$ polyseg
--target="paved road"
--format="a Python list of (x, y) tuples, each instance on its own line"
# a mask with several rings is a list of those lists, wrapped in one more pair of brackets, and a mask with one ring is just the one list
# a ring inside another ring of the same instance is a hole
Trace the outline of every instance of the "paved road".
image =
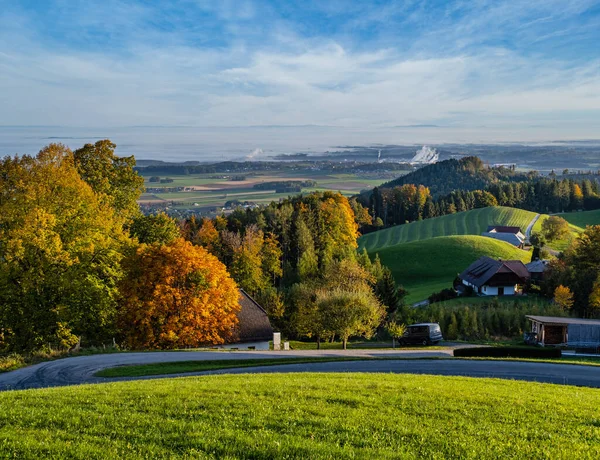
[(532, 229), (539, 219), (541, 215), (539, 214), (537, 214), (532, 220), (528, 226), (526, 230), (526, 234), (525, 235), (528, 243), (532, 233)]
[(297, 357), (329, 356), (405, 358), (415, 358), (392, 360), (316, 363), (220, 370), (164, 376), (145, 377), (142, 379), (152, 379), (178, 376), (284, 372), (288, 373), (307, 372), (358, 372), (407, 373), (483, 377), (489, 377), (573, 385), (600, 388), (600, 371), (598, 367), (574, 365), (511, 361), (449, 360), (427, 360), (418, 358), (435, 357), (450, 357), (451, 349), (445, 350), (425, 350), (411, 351), (375, 350), (262, 352), (173, 352), (127, 353), (104, 355), (84, 356), (48, 362), (0, 375), (0, 390), (22, 389), (128, 380), (133, 380), (138, 378), (127, 378), (105, 379), (93, 376), (98, 370), (118, 365), (181, 361), (185, 360), (248, 359), (282, 357), (286, 358)]

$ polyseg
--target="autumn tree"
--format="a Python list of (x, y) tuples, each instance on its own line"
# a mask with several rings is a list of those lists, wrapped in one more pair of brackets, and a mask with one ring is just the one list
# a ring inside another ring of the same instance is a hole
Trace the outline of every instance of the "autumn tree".
[(220, 344), (230, 339), (234, 333), (239, 309), (239, 290), (222, 263), (202, 248), (180, 238), (166, 245), (142, 245), (137, 252), (125, 261), (126, 276), (120, 284), (121, 294), (121, 303), (118, 316), (120, 329), (128, 346), (135, 349), (195, 347), (201, 344)]
[(74, 161), (81, 178), (91, 186), (94, 192), (110, 202), (119, 214), (129, 217), (139, 214), (139, 209), (137, 202), (144, 188), (144, 180), (134, 169), (136, 163), (134, 156), (124, 157), (115, 156), (116, 145), (109, 140), (98, 140), (95, 144), (87, 144), (74, 152)]
[(132, 244), (123, 228), (125, 218), (119, 214), (81, 178), (76, 168), (72, 152), (65, 145), (51, 144), (36, 156), (6, 157), (0, 163), (0, 323), (7, 346), (11, 349), (26, 350), (50, 345), (69, 348), (82, 338), (88, 343), (100, 343), (109, 340), (115, 332), (114, 319), (116, 311), (117, 283), (122, 274), (120, 265), (123, 253)]
[(561, 285), (555, 289), (554, 294), (554, 302), (564, 311), (569, 311), (573, 307), (574, 301), (572, 292), (569, 288)]

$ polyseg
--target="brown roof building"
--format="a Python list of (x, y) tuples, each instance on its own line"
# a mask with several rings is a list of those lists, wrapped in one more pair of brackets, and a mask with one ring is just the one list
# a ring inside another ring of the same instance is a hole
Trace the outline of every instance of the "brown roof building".
[(477, 293), (481, 295), (494, 296), (515, 295), (521, 293), (521, 286), (525, 284), (529, 279), (530, 275), (526, 267), (521, 261), (515, 260), (502, 261), (483, 256), (468, 267), (464, 272), (459, 275), (463, 285), (470, 287)]

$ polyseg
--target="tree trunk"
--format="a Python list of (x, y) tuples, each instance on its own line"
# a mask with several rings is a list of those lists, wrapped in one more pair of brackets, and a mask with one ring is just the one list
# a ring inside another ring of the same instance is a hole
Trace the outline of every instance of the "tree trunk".
[(392, 348), (395, 348), (395, 339), (396, 338), (392, 337)]
[(317, 350), (320, 350), (321, 346), (321, 340), (320, 336), (317, 336)]
[(347, 338), (344, 338), (343, 341), (343, 349), (346, 350), (347, 348)]

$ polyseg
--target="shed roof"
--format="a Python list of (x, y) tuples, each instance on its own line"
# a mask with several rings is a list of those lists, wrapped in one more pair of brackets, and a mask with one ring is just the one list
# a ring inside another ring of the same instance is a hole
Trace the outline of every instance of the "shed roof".
[(547, 266), (549, 262), (548, 260), (536, 260), (525, 265), (530, 273), (543, 273), (547, 268)]
[(543, 324), (562, 325), (591, 325), (600, 327), (600, 319), (589, 319), (566, 317), (556, 317), (542, 316), (526, 315), (526, 318)]
[(239, 322), (236, 329), (236, 336), (237, 342), (247, 342), (272, 340), (273, 331), (266, 312), (254, 299), (247, 294), (244, 290), (240, 289), (240, 302), (241, 308), (237, 315)]
[(512, 273), (523, 280), (530, 278), (529, 272), (523, 263), (517, 260), (511, 260), (505, 261), (493, 259), (489, 257), (485, 256), (479, 259), (468, 267), (460, 276), (461, 279), (477, 287), (484, 286), (495, 274), (508, 274)]

